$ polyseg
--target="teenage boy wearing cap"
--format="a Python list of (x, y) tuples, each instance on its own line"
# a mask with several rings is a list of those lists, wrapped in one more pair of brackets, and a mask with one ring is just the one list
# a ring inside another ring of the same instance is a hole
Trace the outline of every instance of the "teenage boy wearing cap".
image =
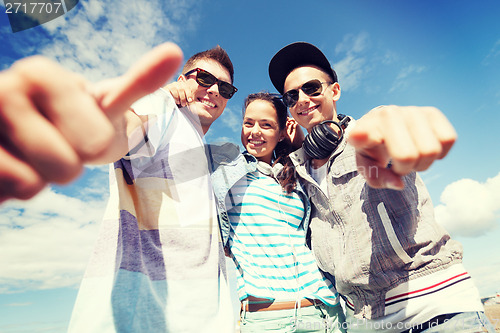
[[(459, 332), (476, 328), (480, 331), (494, 331), (485, 316), (478, 292), (470, 276), (462, 265), (462, 248), (434, 219), (432, 202), (424, 184), (416, 172), (427, 169), (434, 161), (445, 156), (456, 139), (456, 132), (443, 114), (435, 108), (386, 106), (375, 108), (357, 121), (349, 117), (338, 116), (336, 102), (340, 99), (341, 90), (335, 72), (322, 52), (310, 43), (297, 42), (283, 48), (275, 54), (269, 65), (269, 75), (276, 89), (280, 92), (294, 119), (309, 132), (303, 147), (290, 155), (300, 179), (308, 193), (313, 207), (310, 229), (310, 243), (320, 268), (335, 276), (337, 290), (345, 297), (349, 331), (382, 330), (419, 332), (438, 325), (440, 330)], [(336, 121), (323, 125), (318, 125), (324, 121)]]

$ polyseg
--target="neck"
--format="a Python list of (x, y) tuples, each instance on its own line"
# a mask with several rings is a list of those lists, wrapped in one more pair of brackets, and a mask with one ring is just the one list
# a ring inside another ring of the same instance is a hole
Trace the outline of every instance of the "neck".
[(312, 168), (317, 169), (321, 167), (326, 164), (329, 158), (328, 156), (327, 158), (323, 159), (311, 159)]
[(271, 157), (267, 158), (257, 158), (258, 161), (261, 161), (266, 163), (270, 165), (271, 165), (271, 159), (272, 161)]
[[(309, 133), (311, 132), (313, 127), (320, 124), (321, 122), (326, 121), (334, 121), (338, 123), (340, 123), (340, 119), (338, 117), (336, 113), (335, 113), (332, 119), (324, 119), (313, 125), (309, 128), (306, 128), (307, 132)], [(330, 122), (329, 127), (338, 134), (340, 130), (339, 130), (338, 126), (335, 125), (331, 123)]]
[(206, 134), (210, 128), (210, 126), (206, 126), (202, 125), (201, 127), (203, 136), (207, 135)]
[[(339, 127), (335, 125), (332, 123), (330, 123), (329, 126), (335, 133), (337, 133), (338, 136), (340, 132), (340, 131)], [(337, 119), (334, 120), (335, 122), (339, 122), (339, 120)]]

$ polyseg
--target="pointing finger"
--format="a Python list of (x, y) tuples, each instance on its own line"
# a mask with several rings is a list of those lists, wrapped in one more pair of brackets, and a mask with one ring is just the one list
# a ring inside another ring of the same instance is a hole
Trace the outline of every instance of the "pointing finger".
[(109, 115), (125, 112), (134, 102), (164, 85), (166, 81), (174, 75), (182, 61), (182, 52), (178, 46), (172, 43), (165, 43), (155, 48), (140, 59), (122, 76), (98, 83), (95, 87), (95, 93), (98, 101), (105, 112)]

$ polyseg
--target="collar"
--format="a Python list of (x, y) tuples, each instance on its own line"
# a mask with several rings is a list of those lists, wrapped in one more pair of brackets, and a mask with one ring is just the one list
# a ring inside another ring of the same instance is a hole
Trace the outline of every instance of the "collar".
[[(294, 165), (304, 165), (308, 168), (311, 160), (311, 159), (305, 152), (305, 151), (302, 147), (289, 154), (289, 155)], [(342, 141), (335, 152), (331, 154), (327, 163), (331, 163), (330, 161), (344, 150), (347, 144), (347, 139), (351, 130), (353, 129), (356, 122), (356, 120), (349, 116), (350, 120), (350, 126), (347, 126), (344, 133), (344, 137)]]
[(280, 173), (283, 168), (283, 166), (281, 163), (277, 163), (273, 166), (272, 166), (267, 163), (259, 160), (256, 166), (257, 170), (263, 174), (274, 178), (277, 179), (278, 174)]

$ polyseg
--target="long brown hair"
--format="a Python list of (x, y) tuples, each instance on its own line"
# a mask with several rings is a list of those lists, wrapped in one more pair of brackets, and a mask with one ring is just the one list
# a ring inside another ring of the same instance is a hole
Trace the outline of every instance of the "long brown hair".
[[(292, 162), (288, 155), (295, 150), (287, 140), (279, 141), (274, 149), (273, 154), (272, 163), (273, 167), (277, 163), (282, 163), (283, 168), (277, 176), (278, 181), (284, 190), (288, 193), (292, 192), (296, 186), (296, 176), (294, 167)], [(266, 92), (259, 92), (247, 96), (244, 103), (243, 116), (244, 116), (247, 108), (250, 103), (256, 100), (261, 100), (269, 102), (275, 110), (277, 115), (279, 130), (281, 131), (286, 129), (286, 126), (288, 114), (286, 106), (283, 103), (279, 95)]]

